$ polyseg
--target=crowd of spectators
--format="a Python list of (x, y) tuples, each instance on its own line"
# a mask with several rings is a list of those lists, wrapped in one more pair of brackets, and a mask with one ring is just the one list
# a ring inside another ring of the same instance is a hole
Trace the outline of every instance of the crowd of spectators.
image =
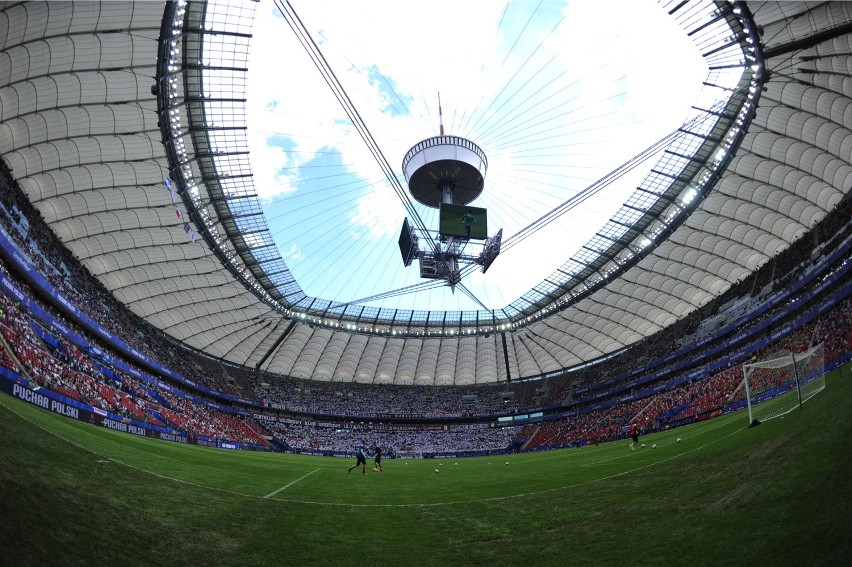
[(388, 456), (407, 457), (426, 457), (439, 455), (505, 452), (521, 431), (521, 426), (489, 427), (487, 423), (464, 427), (456, 426), (423, 426), (389, 427), (376, 424), (362, 424), (353, 426), (342, 423), (302, 424), (274, 421), (267, 423), (276, 438), (293, 451), (319, 454), (344, 454), (352, 451), (353, 439), (367, 439), (370, 445), (379, 445)]
[[(847, 298), (842, 304), (822, 317), (797, 329), (785, 338), (758, 351), (742, 363), (731, 366), (700, 380), (686, 381), (667, 390), (646, 396), (629, 403), (619, 404), (611, 409), (602, 409), (558, 420), (527, 426), (524, 433), (527, 437), (523, 448), (558, 447), (580, 442), (587, 443), (618, 439), (624, 437), (627, 424), (636, 423), (641, 431), (646, 433), (666, 428), (676, 424), (693, 422), (719, 416), (728, 408), (745, 399), (743, 364), (785, 356), (792, 352), (802, 352), (821, 342), (824, 350), (822, 356), (812, 358), (809, 368), (814, 369), (817, 362), (833, 360), (852, 349), (852, 298)], [(765, 390), (775, 383), (780, 384), (789, 379), (790, 369), (777, 372), (768, 378), (773, 384), (755, 384), (756, 389)], [(828, 334), (823, 329), (827, 326), (832, 329)]]
[(268, 382), (255, 384), (255, 398), (264, 401), (268, 407), (289, 412), (350, 417), (366, 416), (377, 417), (416, 417), (447, 418), (497, 415), (514, 412), (518, 409), (512, 398), (505, 398), (505, 387), (498, 385), (469, 387), (463, 386), (446, 388), (414, 386), (383, 385), (379, 387), (365, 384), (311, 381), (282, 378), (267, 378)]
[[(294, 450), (317, 452), (343, 452), (352, 447), (353, 425), (361, 418), (376, 419), (377, 425), (360, 426), (381, 445), (399, 453), (430, 454), (455, 451), (495, 451), (517, 446), (528, 449), (597, 442), (623, 437), (626, 423), (636, 422), (644, 432), (717, 415), (742, 396), (742, 362), (767, 355), (767, 349), (751, 353), (749, 358), (685, 382), (677, 382), (677, 376), (718, 359), (723, 341), (728, 352), (743, 350), (792, 318), (816, 309), (842, 282), (820, 294), (811, 293), (849, 260), (848, 254), (826, 269), (823, 261), (827, 254), (847, 246), (852, 235), (849, 197), (814, 232), (814, 237), (800, 240), (728, 292), (665, 329), (627, 349), (623, 354), (546, 378), (508, 383), (462, 387), (379, 386), (298, 380), (284, 376), (259, 375), (248, 369), (235, 368), (175, 344), (122, 306), (64, 249), (4, 171), (0, 171), (0, 222), (43, 275), (68, 298), (136, 350), (148, 354), (163, 366), (213, 390), (263, 402), (266, 415), (259, 421), (215, 409), (175, 387), (163, 391), (80, 351), (73, 343), (43, 326), (6, 295), (0, 292), (1, 365), (63, 395), (130, 419), (199, 435), (262, 444), (273, 438)], [(801, 351), (816, 341), (823, 341), (827, 361), (852, 350), (852, 308), (849, 298), (772, 345), (771, 349)], [(525, 412), (532, 408), (568, 411), (565, 417), (514, 427), (490, 427), (495, 417)], [(481, 418), (478, 423), (443, 427), (415, 426), (389, 429), (378, 424), (384, 418), (429, 418), (451, 422), (464, 418)], [(43, 307), (80, 335), (87, 335), (44, 297)], [(656, 385), (667, 386), (653, 394), (637, 395)], [(792, 304), (797, 310), (775, 322)], [(808, 282), (791, 294), (789, 290), (799, 282)], [(32, 294), (24, 281), (17, 279), (19, 286)], [(774, 326), (756, 332), (764, 322)]]
[(239, 396), (251, 396), (252, 387), (237, 382), (229, 377), (223, 365), (175, 343), (124, 306), (74, 257), (44, 222), (39, 212), (28, 200), (12, 178), (5, 163), (0, 162), (0, 222), (38, 271), (73, 304), (135, 350), (145, 353), (162, 365), (185, 377), (221, 392)]
[[(262, 434), (262, 428), (253, 421), (211, 408), (171, 391), (162, 390), (153, 385), (146, 385), (140, 380), (115, 367), (108, 367), (80, 349), (61, 335), (43, 327), (6, 294), (0, 293), (0, 331), (3, 337), (0, 347), (4, 367), (14, 372), (19, 372), (36, 385), (49, 389), (66, 397), (125, 418), (194, 435), (225, 439), (261, 445), (268, 444)], [(80, 329), (75, 329), (80, 335), (85, 333)], [(69, 327), (73, 328), (72, 324), (64, 322)]]

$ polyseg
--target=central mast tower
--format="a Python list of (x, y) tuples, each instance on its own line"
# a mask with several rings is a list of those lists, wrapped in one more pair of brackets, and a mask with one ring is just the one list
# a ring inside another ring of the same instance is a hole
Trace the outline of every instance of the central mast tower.
[[(492, 239), (487, 236), (487, 209), (467, 206), (483, 193), (488, 163), (486, 155), (479, 146), (467, 139), (451, 135), (445, 135), (441, 118), (440, 135), (420, 141), (406, 153), (402, 163), (402, 169), (412, 197), (425, 206), (439, 209), (439, 225), (436, 237), (427, 250), (419, 250), (419, 239), (406, 218), (404, 222), (399, 242), (405, 266), (410, 265), (416, 257), (419, 261), (421, 278), (446, 279), (452, 290), (461, 279), (461, 264), (472, 262), (481, 265), (484, 273), (499, 253), (502, 228)], [(485, 241), (483, 252), (478, 256), (464, 255), (465, 248), (471, 240)]]

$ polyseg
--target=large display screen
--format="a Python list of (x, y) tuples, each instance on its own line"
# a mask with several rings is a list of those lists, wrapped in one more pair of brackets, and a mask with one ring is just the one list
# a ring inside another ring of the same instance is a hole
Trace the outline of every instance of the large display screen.
[(398, 242), (404, 265), (409, 267), (417, 253), (417, 238), (408, 221), (407, 218), (405, 218)]
[(439, 220), (439, 233), (443, 236), (450, 236), (471, 239), (487, 239), (487, 210), (482, 208), (442, 203), (440, 207)]

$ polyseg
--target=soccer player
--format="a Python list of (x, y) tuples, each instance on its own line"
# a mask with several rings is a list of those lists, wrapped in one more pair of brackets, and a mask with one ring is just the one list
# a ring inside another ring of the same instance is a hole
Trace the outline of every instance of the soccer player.
[(638, 429), (634, 422), (630, 427), (629, 434), (632, 438), (632, 442), (630, 446), (631, 450), (635, 450), (635, 447), (638, 443), (639, 438)]
[(470, 239), (472, 226), (475, 222), (475, 217), (472, 213), (468, 212), (462, 216), (463, 222), (466, 232), (468, 238)]
[(348, 473), (351, 474), (352, 470), (356, 468), (360, 465), (362, 465), (362, 474), (366, 476), (366, 446), (365, 444), (366, 440), (362, 440), (361, 442), (356, 445), (356, 464), (348, 468)]
[(375, 447), (374, 462), (374, 467), (373, 472), (384, 472), (381, 464), (382, 454), (382, 450), (380, 446), (376, 445)]

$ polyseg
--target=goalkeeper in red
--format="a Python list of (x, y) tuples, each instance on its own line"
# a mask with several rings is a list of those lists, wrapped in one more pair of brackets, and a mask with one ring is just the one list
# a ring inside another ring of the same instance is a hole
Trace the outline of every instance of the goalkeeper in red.
[(632, 442), (630, 446), (631, 450), (635, 450), (636, 446), (638, 443), (639, 437), (637, 425), (634, 422), (630, 427), (629, 434), (632, 438)]

